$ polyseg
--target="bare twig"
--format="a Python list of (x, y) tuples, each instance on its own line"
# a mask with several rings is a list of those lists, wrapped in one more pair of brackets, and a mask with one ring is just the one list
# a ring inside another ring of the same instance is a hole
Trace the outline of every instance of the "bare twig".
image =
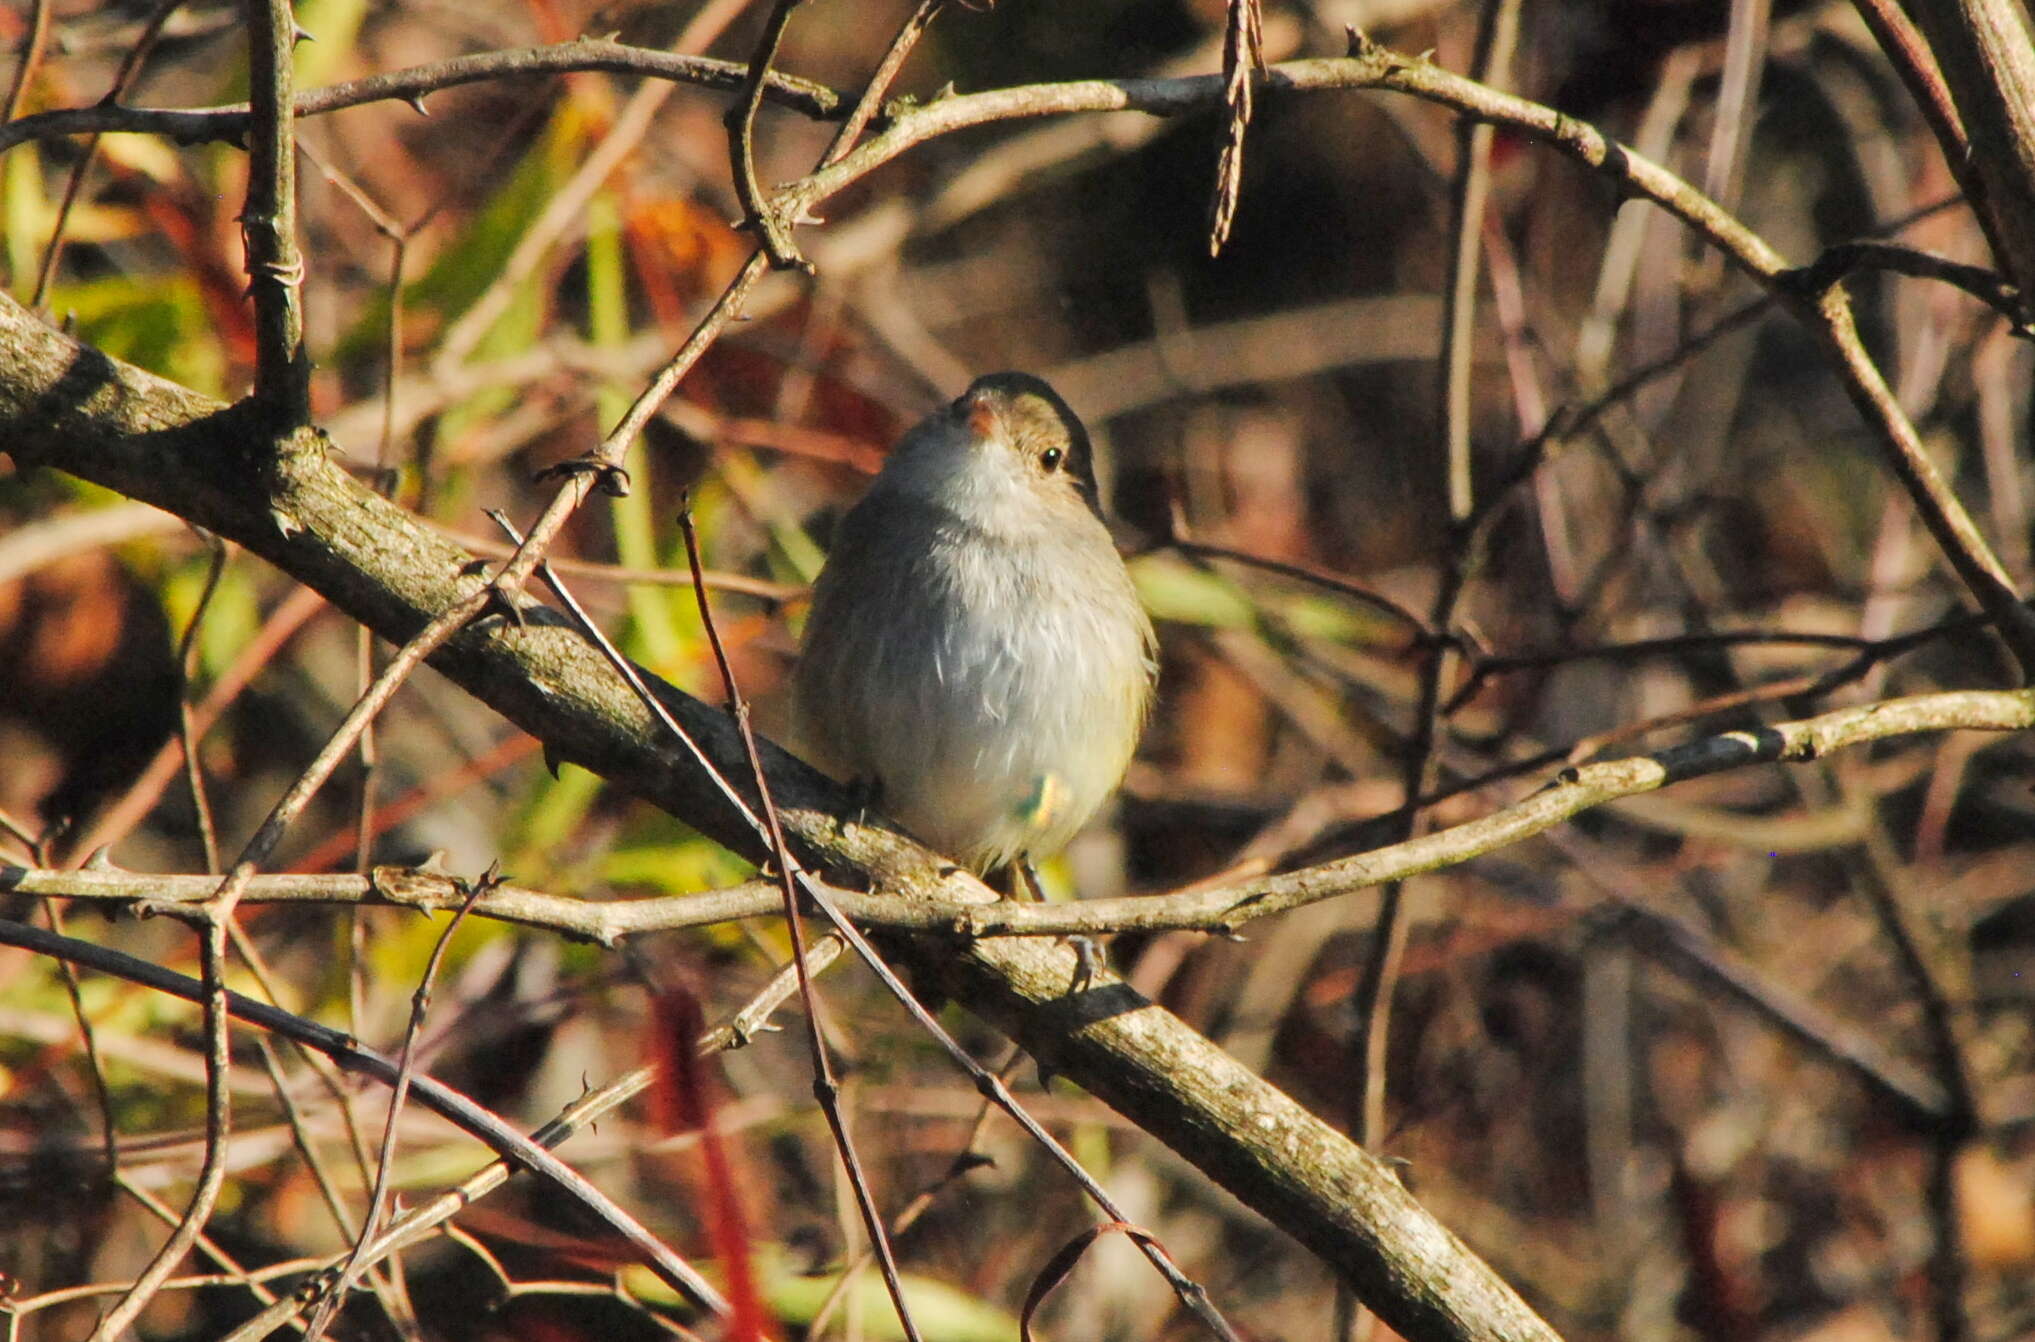
[(225, 545), (216, 538), (207, 535), (208, 557), (205, 581), (176, 651), (176, 664), (180, 681), (178, 699), (178, 739), (187, 783), (192, 797), (207, 872), (217, 874), (221, 868), (217, 832), (199, 753), (200, 738), (189, 696), (189, 685), (194, 669), (198, 634), (224, 571), (227, 554)]
[(18, 118), (29, 87), (38, 71), (46, 46), (49, 29), (50, 9), (49, 0), (32, 0), (28, 30), (24, 36), (19, 51), (19, 57), (4, 105), (4, 115), (0, 115), (0, 122), (13, 122)]
[(764, 88), (790, 16), (801, 0), (775, 0), (751, 59), (745, 82), (727, 115), (731, 175), (744, 212), (743, 226), (751, 232), (774, 268), (811, 272), (814, 267), (798, 250), (791, 232), (793, 220), (779, 214), (771, 197), (758, 182), (754, 154), (755, 123)]
[[(305, 92), (295, 99), (296, 116), (315, 116), (373, 102), (394, 100), (419, 105), (425, 96), (459, 85), (518, 76), (598, 72), (661, 78), (721, 91), (741, 88), (747, 72), (746, 64), (629, 46), (606, 39), (589, 37), (551, 46), (481, 53), (378, 75)], [(0, 151), (34, 140), (107, 132), (162, 134), (183, 143), (239, 140), (247, 134), (250, 115), (248, 104), (196, 109), (145, 109), (103, 104), (38, 114), (0, 125)], [(773, 73), (765, 82), (763, 98), (820, 120), (842, 116), (847, 100), (822, 85)]]
[(262, 1035), (257, 1041), (264, 1068), (274, 1092), (282, 1100), (285, 1119), (290, 1128), (293, 1143), (313, 1177), (332, 1223), (343, 1238), (350, 1241), (357, 1233), (356, 1225), (339, 1189), (318, 1149), (300, 1106), (296, 1103), (276, 1050), (267, 1037)]
[[(414, 1076), (411, 1090), (419, 1103), (515, 1162), (550, 1180), (630, 1241), (660, 1278), (691, 1301), (719, 1313), (724, 1307), (716, 1290), (627, 1213), (537, 1143), (488, 1110), (428, 1076)], [(204, 984), (145, 960), (0, 918), (0, 942), (70, 961), (188, 1001), (204, 1003), (208, 995)], [(393, 1087), (400, 1072), (397, 1064), (330, 1028), (229, 990), (223, 993), (225, 1010), (233, 1017), (326, 1054), (347, 1071)]]
[[(1483, 231), (1490, 186), (1489, 159), (1494, 132), (1491, 124), (1464, 117), (1457, 124), (1457, 159), (1451, 187), (1451, 263), (1446, 274), (1440, 367), (1442, 419), (1445, 430), (1446, 487), (1452, 521), (1462, 523), (1473, 511), (1471, 439), (1471, 359)], [(1471, 77), (1493, 88), (1505, 87), (1518, 32), (1518, 0), (1486, 0), (1479, 22)]]
[[(30, 306), (40, 308), (45, 302), (61, 257), (67, 224), (99, 146), (100, 136), (95, 134), (88, 142), (69, 173), (49, 239), (45, 246)], [(185, 0), (159, 0), (157, 7), (149, 16), (118, 70), (104, 102), (115, 103), (133, 86), (164, 25)]]
[[(1452, 542), (1426, 627), (1418, 697), (1401, 772), (1402, 804), (1390, 828), (1397, 843), (1414, 838), (1422, 824), (1417, 800), (1431, 787), (1445, 686), (1458, 660), (1446, 637), (1486, 532), (1476, 526), (1471, 427), (1471, 352), (1484, 220), (1488, 199), (1492, 126), (1463, 117), (1458, 123), (1456, 172), (1451, 189), (1452, 255), (1445, 288), (1443, 339), (1440, 361), (1443, 484), (1449, 505)], [(1349, 1047), (1357, 1078), (1346, 1119), (1355, 1137), (1370, 1150), (1383, 1146), (1391, 1014), (1410, 928), (1402, 881), (1384, 884), (1371, 937), (1351, 1005), (1355, 1022)], [(1486, 0), (1480, 16), (1473, 68), (1475, 79), (1494, 87), (1506, 80), (1518, 34), (1518, 0)], [(1365, 1327), (1350, 1297), (1337, 1295), (1338, 1335), (1353, 1340)]]
[[(1833, 751), (1914, 734), (1961, 730), (2012, 732), (2035, 726), (2035, 691), (1958, 691), (1888, 700), (1749, 731), (1723, 733), (1647, 754), (1569, 768), (1532, 795), (1486, 816), (1414, 839), (1286, 874), (1195, 888), (1171, 895), (1140, 895), (1053, 904), (939, 898), (924, 891), (868, 894), (829, 887), (828, 898), (844, 917), (862, 926), (947, 933), (957, 937), (1041, 937), (1182, 929), (1232, 934), (1256, 919), (1467, 861), (1548, 830), (1595, 806), (1728, 769), (1817, 759)], [(775, 885), (763, 880), (717, 892), (595, 903), (503, 884), (477, 901), (474, 914), (555, 930), (609, 944), (635, 934), (781, 912)], [(448, 876), (383, 867), (370, 879), (352, 875), (255, 877), (243, 889), (243, 902), (368, 902), (427, 911), (457, 909), (465, 894)], [(140, 874), (107, 870), (61, 871), (0, 867), (0, 892), (132, 903), (158, 913), (201, 902), (217, 883), (208, 877)]]
[(807, 967), (808, 949), (799, 906), (795, 874), (797, 866), (789, 850), (757, 745), (748, 704), (743, 696), (714, 621), (704, 581), (704, 567), (688, 499), (681, 502), (679, 524), (694, 582), (695, 599), (727, 694), (728, 705), (740, 731), (772, 851), (801, 999), (805, 1007), (806, 1037), (812, 1070), (812, 1091), (830, 1131), (901, 1326), (910, 1342), (919, 1342), (920, 1335), (909, 1308), (891, 1242), (839, 1103), (839, 1087), (822, 1033), (822, 1007)]
[(415, 1074), (416, 1041), (428, 1012), (432, 987), (452, 937), (479, 898), (498, 877), (492, 868), (470, 887), (466, 900), (448, 921), (434, 945), (412, 999), (412, 1008), (397, 1061), (397, 1076), (391, 1092), (367, 1214), (352, 1249), (322, 1295), (304, 1334), (305, 1342), (319, 1342), (358, 1276), (369, 1266), (365, 1260), (366, 1246), (379, 1232), (388, 1209), (399, 1120)]
[[(226, 1143), (231, 1129), (231, 1100), (226, 1080), (230, 1065), (229, 994), (225, 987), (225, 926), (216, 919), (206, 927), (202, 942), (203, 983), (182, 980), (190, 989), (181, 995), (202, 1005), (206, 1055), (205, 1151), (190, 1202), (169, 1237), (115, 1305), (99, 1320), (90, 1342), (111, 1342), (122, 1335), (152, 1300), (202, 1233), (225, 1180), (227, 1161)], [(61, 954), (60, 945), (81, 946), (70, 938), (55, 938), (55, 947), (43, 953)], [(0, 923), (0, 938), (5, 938), (15, 929)]]
[(2019, 334), (2030, 334), (2020, 292), (1994, 271), (1949, 260), (1909, 247), (1885, 241), (1863, 240), (1830, 245), (1812, 264), (1801, 272), (1802, 283), (1816, 290), (1861, 270), (1878, 269), (1920, 278), (1934, 279), (1965, 291), (2008, 319)]
[[(979, 1152), (978, 1144), (997, 1108), (986, 1099), (979, 1106), (968, 1133), (948, 1167), (901, 1208), (887, 1226), (891, 1237), (901, 1236), (933, 1206), (941, 1192), (959, 1183), (972, 1171), (995, 1162)], [(830, 1318), (876, 1256), (873, 1247), (866, 1246), (854, 1260), (843, 1267), (826, 1297), (814, 1311), (808, 1329), (813, 1335), (823, 1336)], [(1022, 1050), (1014, 1048), (996, 1073), (1006, 1081), (1023, 1058)]]
[(1171, 548), (1191, 558), (1221, 560), (1277, 574), (1345, 596), (1385, 615), (1409, 630), (1418, 642), (1427, 639), (1427, 626), (1419, 617), (1389, 598), (1341, 577), (1313, 566), (1255, 556), (1231, 548), (1182, 537), (1176, 518), (1174, 534), (1158, 541), (1154, 548)]
[(279, 428), (292, 429), (309, 420), (310, 363), (304, 344), (301, 292), (306, 267), (297, 240), (292, 56), (298, 33), (289, 0), (245, 0), (245, 19), (249, 40), (250, 112), (248, 131), (249, 179), (241, 222), (250, 292), (254, 305), (257, 357), (255, 395)]
[(837, 162), (856, 146), (868, 126), (882, 108), (883, 101), (905, 61), (931, 23), (945, 7), (947, 0), (921, 0), (902, 25), (872, 73), (856, 103), (820, 160), (823, 167)]
[[(1920, 0), (1905, 7), (1924, 40), (1953, 102), (1966, 146), (1963, 157), (1952, 164), (1960, 185), (1973, 180), (1983, 186), (1970, 202), (1980, 214), (1998, 266), (2025, 296), (2035, 284), (2035, 40), (2031, 40), (2026, 9), (2010, 0)], [(1947, 155), (1957, 151), (1958, 144), (1946, 140), (1941, 146)], [(1943, 132), (1932, 115), (1932, 129)]]
[[(108, 1177), (116, 1176), (119, 1168), (118, 1133), (112, 1100), (100, 1054), (96, 1028), (85, 1008), (74, 966), (64, 961), (60, 969), (67, 997), (84, 1052), (86, 1065), (99, 1115), (101, 1146)], [(62, 911), (54, 901), (46, 899), (41, 904), (52, 931), (59, 936), (66, 935)]]

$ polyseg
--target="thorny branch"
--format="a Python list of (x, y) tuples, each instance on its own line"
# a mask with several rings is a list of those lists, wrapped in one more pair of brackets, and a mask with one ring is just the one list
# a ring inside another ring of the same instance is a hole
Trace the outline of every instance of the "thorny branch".
[(278, 430), (294, 429), (309, 420), (310, 364), (305, 348), (301, 292), (306, 269), (297, 234), (294, 110), (292, 61), (298, 32), (289, 0), (245, 0), (251, 95), (248, 138), (249, 180), (241, 222), (251, 297), (254, 303), (257, 356), (255, 399), (268, 409)]
[[(747, 72), (744, 64), (632, 46), (592, 37), (550, 46), (481, 53), (359, 79), (297, 94), (293, 104), (296, 117), (311, 117), (379, 101), (403, 101), (421, 109), (425, 96), (464, 84), (516, 77), (594, 72), (663, 78), (716, 90), (738, 89)], [(106, 101), (92, 106), (43, 112), (0, 125), (0, 153), (20, 143), (82, 134), (145, 133), (164, 135), (181, 143), (238, 142), (248, 134), (251, 115), (247, 104), (191, 109), (136, 108)], [(833, 89), (773, 72), (764, 83), (764, 99), (820, 120), (841, 116), (847, 101)]]
[[(2035, 691), (1956, 691), (1890, 700), (1748, 731), (1728, 732), (1642, 755), (1568, 768), (1527, 798), (1472, 821), (1293, 873), (1169, 894), (1090, 899), (1074, 904), (963, 901), (927, 894), (863, 893), (832, 887), (828, 897), (847, 918), (860, 926), (976, 937), (1102, 935), (1131, 931), (1195, 930), (1232, 935), (1259, 919), (1489, 855), (1601, 805), (1718, 772), (1765, 763), (1808, 762), (1841, 750), (1915, 734), (1965, 730), (2005, 733), (2035, 727)], [(757, 881), (708, 892), (596, 903), (503, 883), (489, 889), (474, 905), (475, 914), (611, 944), (647, 933), (783, 912), (775, 883)], [(456, 879), (386, 866), (366, 878), (352, 875), (256, 877), (241, 896), (245, 902), (360, 903), (429, 911), (457, 909), (465, 897)], [(104, 870), (58, 871), (0, 866), (0, 891), (131, 904), (152, 913), (199, 901), (216, 885), (210, 878)]]

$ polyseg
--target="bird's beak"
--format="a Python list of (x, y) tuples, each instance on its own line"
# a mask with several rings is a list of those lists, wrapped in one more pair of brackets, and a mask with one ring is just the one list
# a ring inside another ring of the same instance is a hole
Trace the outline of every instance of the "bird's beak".
[(998, 422), (994, 408), (986, 397), (978, 396), (969, 401), (964, 410), (964, 420), (975, 443), (985, 442), (994, 437)]

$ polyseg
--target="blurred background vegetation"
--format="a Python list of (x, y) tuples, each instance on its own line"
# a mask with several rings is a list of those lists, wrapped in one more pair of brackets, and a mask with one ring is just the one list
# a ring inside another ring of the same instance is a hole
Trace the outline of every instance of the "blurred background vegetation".
[[(1098, 435), (1110, 502), (1165, 643), (1161, 704), (1120, 803), (1048, 876), (1085, 894), (1166, 890), (1247, 863), (1283, 867), (1384, 842), (1413, 725), (1421, 651), (1405, 624), (1330, 587), (1161, 542), (1181, 538), (1322, 572), (1425, 612), (1451, 554), (1436, 367), (1456, 135), (1446, 112), (1399, 97), (1338, 93), (1260, 98), (1231, 242), (1211, 260), (1206, 229), (1221, 118), (1115, 115), (980, 128), (923, 145), (857, 188), (801, 234), (818, 278), (773, 277), (632, 452), (633, 493), (583, 508), (562, 547), (564, 575), (635, 659), (696, 694), (719, 695), (673, 517), (691, 499), (737, 673), (770, 730), (829, 529), (901, 429), (982, 370), (1023, 367), (1053, 380)], [(1417, 1194), (1570, 1337), (1884, 1339), (1929, 1332), (1931, 1245), (1957, 1231), (1970, 1336), (2005, 1339), (2035, 1330), (2035, 817), (2027, 742), (1950, 734), (1791, 769), (1726, 774), (1602, 810), (1546, 838), (1420, 881), (1389, 1056), (1387, 1154)], [(1752, 629), (1882, 640), (1956, 615), (1961, 596), (1808, 339), (1669, 219), (1540, 147), (1499, 135), (1473, 348), (1478, 496), (1502, 487), (1552, 413), (1663, 364), (1511, 492), (1455, 615), (1479, 655), (1520, 659), (1450, 685), (1431, 823), (1478, 816), (1578, 761), (1887, 695), (2011, 681), (1996, 644), (1970, 628), (1852, 668), (1859, 647), (1658, 640)], [(357, 469), (448, 531), (496, 545), (484, 508), (526, 518), (550, 492), (532, 476), (589, 448), (748, 254), (727, 172), (722, 94), (578, 74), (483, 83), (304, 121), (301, 191), (316, 415)], [(173, 736), (182, 702), (205, 724), (196, 758), (230, 855), (359, 692), (363, 636), (279, 575), (150, 511), (54, 475), (0, 474), (0, 809), (67, 862), (99, 850), (140, 871), (204, 871), (208, 856)], [(1912, 104), (1848, 4), (1775, 5), (1744, 100), (1724, 95), (1734, 5), (1685, 0), (1526, 5), (1509, 87), (1599, 125), (1706, 188), (1799, 264), (1830, 242), (1884, 235), (1982, 266), (1988, 254)], [(127, 983), (83, 981), (120, 1142), (120, 1183), (100, 1163), (100, 1108), (57, 967), (0, 954), (0, 1257), (17, 1299), (132, 1276), (164, 1229), (142, 1195), (180, 1207), (201, 1147), (202, 1067), (195, 1012)], [(16, 146), (0, 164), (0, 274), (95, 346), (215, 397), (245, 391), (253, 349), (238, 235), (244, 153), (113, 134)], [(425, 861), (594, 899), (706, 888), (747, 874), (724, 850), (567, 766), (425, 672), (380, 724), (372, 776), (351, 770), (288, 843), (291, 870)], [(785, 958), (776, 923), (657, 936), (637, 961), (475, 919), (456, 936), (424, 1042), (430, 1071), (530, 1125), (646, 1055), (643, 968), (729, 1011)], [(1242, 944), (1185, 933), (1118, 939), (1112, 955), (1133, 982), (1324, 1115), (1348, 1118), (1356, 1066), (1351, 1002), (1377, 903), (1363, 894), (1258, 925)], [(1940, 283), (1870, 275), (1853, 282), (1875, 356), (2019, 584), (2030, 579), (2029, 353), (1998, 315)], [(1084, 1095), (1023, 1076), (1028, 1099), (1253, 1338), (1327, 1337), (1334, 1284), (1325, 1268)], [(407, 1288), (430, 1337), (659, 1336), (648, 1306), (505, 1283), (607, 1280), (622, 1257), (535, 1185), (513, 1184), (406, 1261)], [(767, 4), (303, 0), (300, 88), (483, 50), (600, 33), (746, 60)], [(728, 1056), (723, 1114), (777, 1311), (795, 1336), (858, 1239), (794, 1031)], [(1220, 0), (1007, 0), (944, 12), (897, 91), (1220, 69)], [(991, 1163), (946, 1187), (900, 1244), (930, 1338), (1008, 1337), (1032, 1276), (1090, 1214), (1005, 1123), (978, 1138)], [(886, 1208), (935, 1182), (971, 1137), (978, 1100), (858, 970), (826, 981), (851, 1114)], [(442, 924), (413, 915), (271, 907), (243, 918), (296, 1009), (390, 1045)], [(1931, 1216), (1928, 1144), (1832, 1058), (1855, 1046), (1913, 1074), (1931, 1069), (1919, 1002), (1869, 904), (1882, 888), (1908, 902), (1951, 1001), (1984, 1123)], [(343, 1244), (243, 1031), (233, 1171), (213, 1238), (248, 1266), (329, 1253)], [(1466, 70), (1480, 5), (1272, 0), (1264, 18), (1268, 59), (1342, 53), (1344, 24)], [(705, 1254), (700, 1169), (636, 1115), (611, 1117), (565, 1153), (681, 1248)], [(245, 96), (239, 7), (195, 0), (174, 10), (124, 102), (204, 106)], [(1197, 1336), (1127, 1243), (1103, 1242), (1045, 1310), (1056, 1338)], [(20, 93), (23, 114), (105, 95), (152, 7), (56, 0), (50, 51)], [(911, 6), (899, 0), (812, 0), (793, 15), (779, 68), (856, 89)], [(145, 1317), (150, 1337), (222, 1336), (253, 1297), (225, 1286), (166, 1292)], [(398, 1164), (413, 1197), (479, 1166), (481, 1147), (419, 1116)], [(70, 910), (72, 931), (196, 972), (183, 929)], [(766, 108), (759, 165), (767, 182), (805, 171), (833, 131)], [(364, 1200), (341, 1107), (306, 1091), (308, 1129), (346, 1197)], [(82, 1337), (104, 1296), (25, 1314), (20, 1337)], [(825, 1335), (890, 1337), (874, 1296)], [(1691, 937), (1713, 970), (1657, 951), (1662, 927)], [(44, 286), (45, 256), (73, 173), (82, 182)], [(397, 1325), (364, 1301), (343, 1328), (384, 1337)], [(0, 42), (21, 49), (30, 11), (12, 0)], [(1002, 1046), (957, 1016), (981, 1057)]]

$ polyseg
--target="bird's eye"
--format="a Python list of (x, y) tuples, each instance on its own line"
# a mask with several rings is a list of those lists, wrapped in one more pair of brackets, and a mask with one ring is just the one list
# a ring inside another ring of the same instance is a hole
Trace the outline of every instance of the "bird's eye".
[(1039, 461), (1044, 470), (1050, 472), (1059, 468), (1064, 456), (1063, 450), (1057, 447), (1047, 449), (1040, 454)]

